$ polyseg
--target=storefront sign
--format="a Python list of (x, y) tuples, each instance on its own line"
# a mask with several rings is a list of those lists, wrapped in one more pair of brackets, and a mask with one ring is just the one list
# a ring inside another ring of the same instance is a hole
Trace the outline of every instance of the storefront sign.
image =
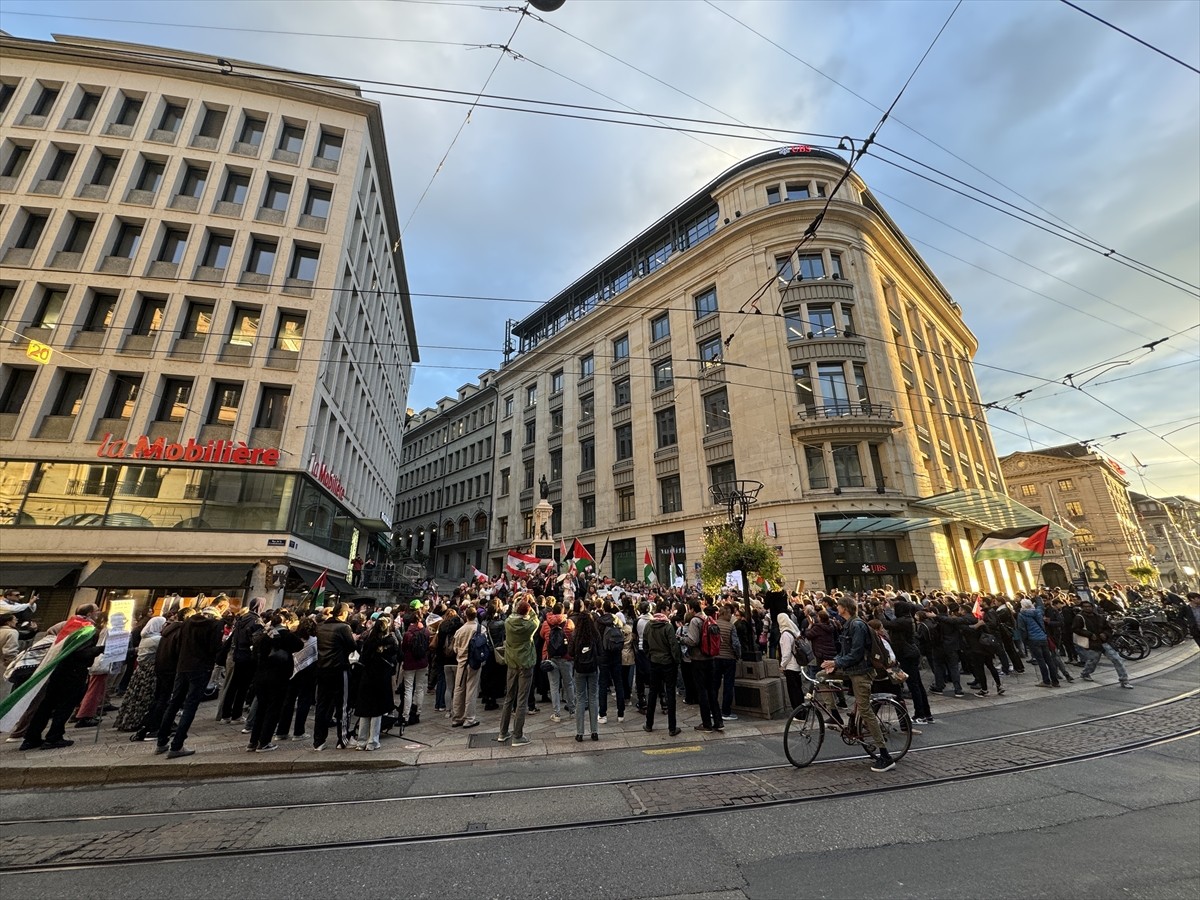
[(826, 575), (887, 575), (916, 574), (917, 570), (916, 562), (865, 562), (864, 563), (836, 564), (825, 564), (823, 568)]
[(345, 489), (339, 478), (320, 461), (314, 460), (310, 468), (310, 472), (317, 481), (339, 500), (344, 500), (346, 493)]
[(121, 439), (113, 441), (111, 433), (105, 435), (97, 453), (98, 457), (116, 459), (150, 459), (172, 461), (199, 462), (253, 466), (276, 467), (281, 456), (279, 449), (250, 447), (243, 441), (211, 440), (205, 443), (200, 443), (190, 437), (186, 443), (168, 442), (163, 438), (152, 440), (144, 434), (133, 441)]

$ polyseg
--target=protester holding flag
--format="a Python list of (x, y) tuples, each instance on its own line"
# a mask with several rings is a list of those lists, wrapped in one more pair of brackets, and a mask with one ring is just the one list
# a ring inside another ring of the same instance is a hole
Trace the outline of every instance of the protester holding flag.
[(644, 553), (643, 570), (643, 579), (646, 584), (654, 584), (658, 581), (651, 555), (649, 549), (646, 549)]

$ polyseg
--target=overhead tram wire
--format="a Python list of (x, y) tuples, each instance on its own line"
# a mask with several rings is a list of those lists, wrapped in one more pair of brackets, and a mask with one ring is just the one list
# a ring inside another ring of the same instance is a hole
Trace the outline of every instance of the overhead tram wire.
[(1068, 0), (1060, 0), (1066, 5), (1151, 50), (1187, 69), (1200, 76), (1200, 69), (1182, 60), (1110, 22)]

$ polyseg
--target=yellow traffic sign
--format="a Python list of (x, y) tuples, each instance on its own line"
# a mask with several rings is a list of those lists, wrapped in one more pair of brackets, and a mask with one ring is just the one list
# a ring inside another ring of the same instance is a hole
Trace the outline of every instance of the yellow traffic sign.
[(52, 347), (31, 339), (27, 349), (27, 357), (42, 365), (48, 364), (52, 356)]

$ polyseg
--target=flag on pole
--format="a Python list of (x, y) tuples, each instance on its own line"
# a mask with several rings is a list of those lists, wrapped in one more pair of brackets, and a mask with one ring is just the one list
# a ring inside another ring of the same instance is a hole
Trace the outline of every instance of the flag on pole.
[(314, 609), (323, 608), (326, 603), (327, 587), (328, 589), (327, 569), (324, 569), (317, 579), (312, 583), (311, 588), (313, 595), (313, 605)]
[(673, 584), (676, 577), (676, 563), (673, 545), (669, 554), (669, 576), (668, 583)]
[(0, 704), (0, 731), (11, 731), (16, 727), (22, 717), (39, 698), (43, 698), (51, 674), (60, 663), (96, 637), (96, 629), (92, 621), (82, 616), (72, 616), (62, 627), (31, 677), (15, 688)]
[(984, 613), (982, 608), (981, 597), (977, 595), (974, 602), (972, 613), (976, 620), (980, 620), (984, 618)]
[(1017, 561), (1026, 561), (1044, 556), (1049, 530), (1049, 523), (1043, 525), (1026, 528), (1007, 529), (987, 534), (974, 548), (973, 557), (975, 561), (994, 559)]
[(472, 573), (472, 579), (476, 581), (484, 582), (488, 581), (488, 576), (473, 565), (471, 566)]
[(598, 567), (603, 564), (605, 558), (609, 549), (610, 540), (606, 537), (601, 556), (597, 566)]
[(1146, 466), (1142, 463), (1141, 463), (1135, 455), (1131, 453), (1131, 456), (1134, 462), (1136, 467), (1140, 469)]
[(652, 584), (656, 583), (657, 577), (650, 552), (647, 548), (644, 553), (644, 561), (643, 565), (644, 581), (648, 584)]
[[(595, 564), (595, 560), (580, 541), (576, 538), (573, 543), (570, 553), (570, 557), (576, 562), (585, 560), (589, 563)], [(605, 552), (607, 552), (608, 543), (606, 539)]]
[(526, 554), (514, 550), (507, 553), (505, 569), (515, 576), (527, 576), (536, 572), (541, 561), (537, 556)]

